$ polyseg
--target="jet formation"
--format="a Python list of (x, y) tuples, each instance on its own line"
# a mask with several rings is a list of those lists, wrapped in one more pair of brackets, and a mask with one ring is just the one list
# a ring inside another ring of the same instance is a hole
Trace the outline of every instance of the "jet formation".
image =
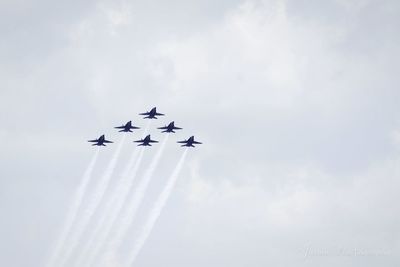
[[(173, 121), (168, 124), (162, 127), (158, 127), (157, 129), (162, 130), (161, 133), (175, 133), (176, 130), (182, 130), (182, 128), (175, 126), (175, 122)], [(166, 114), (159, 113), (155, 107), (150, 110), (150, 111), (138, 114), (144, 116), (143, 119), (158, 119), (157, 116), (163, 116)], [(121, 126), (113, 127), (119, 130), (119, 132), (133, 132), (132, 130), (140, 129), (141, 128), (133, 125), (132, 121), (128, 121), (127, 123)], [(143, 139), (133, 141), (134, 143), (138, 143), (138, 146), (152, 146), (152, 143), (158, 143), (158, 140), (152, 140), (150, 134)], [(95, 143), (91, 146), (105, 146), (109, 143), (113, 143), (112, 141), (106, 140), (105, 135), (101, 135), (98, 139), (90, 140), (87, 142)], [(193, 145), (202, 144), (202, 143), (194, 140), (194, 136), (190, 136), (187, 140), (179, 141), (176, 143), (182, 144), (181, 147), (196, 147)]]

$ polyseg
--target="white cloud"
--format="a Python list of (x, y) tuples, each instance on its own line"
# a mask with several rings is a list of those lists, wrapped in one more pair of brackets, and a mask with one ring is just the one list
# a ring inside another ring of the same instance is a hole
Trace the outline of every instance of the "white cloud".
[[(398, 159), (383, 161), (375, 164), (361, 173), (347, 176), (347, 179), (322, 172), (314, 167), (306, 169), (291, 170), (290, 166), (272, 174), (266, 174), (265, 179), (285, 180), (285, 184), (266, 190), (263, 182), (248, 179), (243, 183), (234, 183), (228, 176), (222, 181), (215, 183), (212, 178), (205, 180), (192, 169), (192, 177), (182, 191), (186, 198), (187, 222), (183, 233), (188, 243), (211, 244), (208, 240), (212, 239), (228, 241), (219, 250), (221, 262), (228, 261), (232, 247), (246, 254), (248, 250), (257, 250), (261, 244), (266, 251), (275, 250), (275, 256), (271, 257), (258, 256), (257, 266), (272, 264), (296, 264), (300, 266), (318, 266), (317, 262), (302, 262), (300, 255), (303, 248), (311, 245), (321, 249), (334, 249), (338, 248), (388, 252), (387, 257), (394, 258), (399, 248), (392, 238), (392, 233), (397, 228), (396, 222), (399, 218), (399, 208), (395, 205), (400, 172), (400, 163)], [(328, 256), (324, 262), (329, 266), (336, 266), (328, 262), (336, 255)], [(348, 258), (352, 264), (357, 264), (358, 258)], [(257, 243), (257, 236), (266, 243)], [(303, 181), (317, 181), (321, 183), (306, 183)]]

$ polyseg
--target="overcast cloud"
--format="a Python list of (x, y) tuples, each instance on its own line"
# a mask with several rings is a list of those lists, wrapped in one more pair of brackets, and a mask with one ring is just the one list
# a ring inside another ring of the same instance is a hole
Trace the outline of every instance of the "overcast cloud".
[[(0, 204), (0, 265), (12, 267), (41, 267), (57, 237), (73, 194), (94, 151), (85, 141), (103, 134), (117, 142), (122, 136), (111, 128), (130, 120), (144, 128), (146, 122), (137, 115), (155, 106), (167, 116), (151, 124), (151, 135), (159, 141), (163, 136), (154, 129), (174, 120), (183, 130), (171, 137), (158, 167), (136, 224), (140, 225), (182, 153), (174, 142), (193, 135), (205, 144), (190, 151), (175, 190), (136, 262), (136, 266), (196, 267), (337, 266), (400, 266), (400, 210), (399, 206), (400, 170), (400, 97), (398, 68), (400, 39), (400, 2), (393, 0), (304, 0), (138, 1), (47, 1), (0, 0)], [(128, 137), (117, 167), (116, 178), (128, 160), (138, 134)], [(101, 150), (94, 177), (100, 177), (115, 148), (115, 144)], [(155, 147), (146, 151), (139, 176), (143, 174), (156, 151)], [(125, 253), (129, 253), (130, 245), (127, 241)], [(130, 233), (134, 237), (139, 226)]]

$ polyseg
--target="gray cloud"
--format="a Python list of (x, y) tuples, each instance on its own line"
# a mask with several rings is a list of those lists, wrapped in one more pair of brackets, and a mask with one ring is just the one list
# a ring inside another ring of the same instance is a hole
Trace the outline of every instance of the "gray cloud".
[[(4, 214), (0, 223), (0, 264), (7, 266), (41, 266), (62, 222), (71, 195), (92, 153), (85, 141), (104, 132), (114, 141), (121, 137), (110, 128), (130, 119), (144, 126), (137, 113), (155, 106), (169, 115), (157, 123), (163, 124), (171, 119), (184, 128), (173, 140), (194, 134), (206, 144), (191, 152), (177, 188), (138, 259), (138, 266), (322, 266), (397, 266), (399, 262), (398, 210), (396, 206), (399, 171), (398, 153), (400, 132), (397, 83), (399, 4), (395, 1), (271, 1), (221, 1), (217, 4), (207, 1), (138, 2), (122, 1), (102, 1), (53, 3), (48, 1), (8, 1), (1, 3), (0, 86), (0, 136), (3, 141), (0, 156), (0, 208)], [(140, 212), (144, 216), (179, 156), (179, 151), (171, 142), (158, 170), (144, 206)], [(330, 255), (304, 258), (306, 248), (334, 252), (340, 248), (351, 250), (355, 248), (369, 252), (385, 249), (385, 255), (359, 257)], [(111, 147), (101, 153), (97, 176), (113, 151)], [(145, 167), (155, 151), (145, 154)], [(127, 144), (122, 158), (127, 158), (131, 148)]]

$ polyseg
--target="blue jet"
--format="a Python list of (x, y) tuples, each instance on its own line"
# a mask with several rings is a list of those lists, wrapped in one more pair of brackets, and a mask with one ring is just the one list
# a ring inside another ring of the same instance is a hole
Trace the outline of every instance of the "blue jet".
[(118, 132), (132, 132), (132, 129), (140, 129), (140, 127), (132, 126), (132, 121), (130, 121), (128, 122), (124, 125), (116, 127), (114, 128), (117, 129), (122, 129)]
[(179, 130), (183, 128), (176, 127), (174, 124), (174, 121), (172, 121), (172, 122), (167, 125), (169, 126), (159, 127), (158, 129), (164, 130), (161, 132), (166, 133), (164, 132), (171, 133), (175, 133), (174, 129), (175, 130)]
[(200, 142), (198, 142), (194, 140), (194, 136), (191, 136), (188, 140), (180, 141), (176, 142), (179, 143), (184, 144), (182, 145), (180, 146), (182, 147), (195, 147), (194, 144), (203, 144)]
[(96, 143), (91, 146), (106, 146), (105, 143), (113, 143), (112, 141), (106, 140), (104, 135), (101, 136), (97, 139), (87, 141), (89, 142)]
[(152, 146), (151, 143), (158, 143), (158, 141), (152, 140), (150, 136), (151, 135), (147, 135), (144, 139), (138, 140), (133, 142), (140, 143), (138, 146)]
[(150, 112), (141, 113), (138, 115), (143, 115), (145, 116), (144, 119), (159, 119), (155, 116), (163, 116), (166, 114), (159, 113), (156, 111), (156, 107), (155, 107), (153, 108), (152, 108)]

